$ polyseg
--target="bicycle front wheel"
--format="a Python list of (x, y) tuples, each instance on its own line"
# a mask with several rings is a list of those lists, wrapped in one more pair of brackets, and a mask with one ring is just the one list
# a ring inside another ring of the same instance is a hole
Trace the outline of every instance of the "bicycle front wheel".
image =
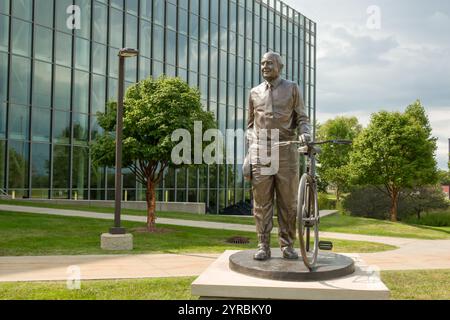
[(297, 231), (300, 244), (300, 249), (302, 258), (306, 267), (312, 270), (317, 262), (317, 260), (319, 249), (319, 214), (317, 192), (314, 180), (309, 174), (305, 174), (301, 177), (298, 194), (297, 213)]

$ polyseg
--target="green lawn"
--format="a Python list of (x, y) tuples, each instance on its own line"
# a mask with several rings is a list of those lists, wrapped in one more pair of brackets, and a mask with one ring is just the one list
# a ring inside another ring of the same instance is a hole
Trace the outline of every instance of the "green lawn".
[(0, 283), (0, 300), (190, 300), (199, 298), (191, 295), (190, 284), (196, 279), (191, 277), (183, 278), (144, 279), (136, 280), (91, 281), (82, 281), (80, 290), (68, 290), (65, 282), (37, 282), (31, 283), (27, 282), (17, 283)]
[[(394, 223), (387, 221), (358, 217), (354, 217), (340, 214), (337, 214), (321, 219), (320, 231), (325, 231), (367, 235), (425, 239), (450, 239), (450, 227), (433, 227), (402, 223)], [(198, 221), (204, 221), (254, 225), (254, 220), (250, 217), (243, 217), (212, 215), (202, 215), (185, 213), (169, 212), (158, 212), (157, 216), (163, 218), (169, 218)], [(43, 207), (63, 209), (89, 211), (105, 213), (114, 213), (114, 208), (107, 208), (90, 206), (64, 205), (22, 202), (10, 200), (1, 200), (0, 204), (21, 205), (36, 207)], [(146, 211), (123, 209), (123, 214), (144, 216)]]
[[(81, 281), (81, 290), (68, 290), (65, 282), (44, 282), (0, 283), (0, 300), (189, 300), (199, 298), (191, 295), (190, 286), (195, 279), (194, 277), (179, 278), (150, 279), (136, 280), (92, 281)], [(450, 300), (450, 270), (431, 270), (429, 271), (383, 271), (381, 275), (383, 281), (391, 291), (391, 300)]]
[(367, 235), (396, 237), (407, 238), (413, 238), (433, 240), (436, 239), (450, 239), (450, 229), (447, 227), (433, 227), (418, 225), (413, 225), (399, 222), (395, 223), (388, 221), (358, 217), (354, 217), (341, 214), (334, 214), (336, 215), (328, 216), (321, 220), (321, 225), (320, 230), (323, 231), (349, 233)]
[(415, 270), (413, 271), (383, 271), (381, 274), (383, 281), (391, 291), (391, 298), (397, 300), (450, 300), (450, 270)]
[[(100, 235), (108, 231), (112, 225), (111, 221), (84, 218), (41, 215), (26, 213), (0, 212), (0, 256), (51, 255), (105, 254), (100, 248)], [(123, 225), (134, 234), (134, 250), (130, 252), (107, 252), (111, 253), (128, 253), (133, 254), (152, 253), (221, 253), (226, 250), (254, 249), (257, 245), (255, 233), (223, 230), (214, 230), (199, 228), (160, 225), (167, 232), (152, 234), (131, 231), (136, 228), (143, 227), (144, 223), (132, 222), (124, 222)], [(377, 243), (341, 240), (333, 240), (336, 252), (376, 252), (396, 249), (396, 247)], [(242, 236), (250, 238), (250, 245), (239, 245), (227, 244), (225, 240), (233, 236)], [(274, 236), (271, 243), (274, 248), (278, 246)]]

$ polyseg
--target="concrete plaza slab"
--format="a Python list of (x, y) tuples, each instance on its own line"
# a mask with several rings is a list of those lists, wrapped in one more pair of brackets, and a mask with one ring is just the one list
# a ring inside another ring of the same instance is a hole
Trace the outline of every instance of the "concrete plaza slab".
[(327, 281), (307, 282), (295, 282), (271, 280), (256, 278), (234, 272), (229, 267), (229, 257), (239, 251), (226, 251), (203, 273), (192, 284), (191, 290), (193, 295), (209, 299), (219, 299), (223, 298), (232, 299), (264, 299), (275, 300), (279, 299), (288, 300), (385, 300), (389, 299), (390, 295), (389, 289), (382, 283), (377, 268), (371, 267), (367, 265), (360, 259), (358, 255), (352, 254), (345, 255), (355, 259), (355, 273), (349, 276)]

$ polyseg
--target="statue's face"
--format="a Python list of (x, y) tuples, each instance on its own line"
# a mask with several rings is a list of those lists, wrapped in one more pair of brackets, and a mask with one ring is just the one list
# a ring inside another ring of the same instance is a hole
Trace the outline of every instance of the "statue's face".
[(261, 69), (263, 77), (265, 80), (270, 81), (274, 80), (278, 78), (281, 72), (282, 66), (280, 66), (277, 59), (274, 55), (270, 54), (265, 54), (261, 62)]

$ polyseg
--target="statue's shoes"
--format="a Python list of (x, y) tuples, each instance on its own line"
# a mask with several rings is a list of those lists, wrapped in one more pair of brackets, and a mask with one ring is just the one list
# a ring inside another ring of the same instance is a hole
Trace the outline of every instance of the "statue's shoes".
[(254, 256), (254, 260), (263, 261), (267, 260), (271, 258), (271, 253), (270, 249), (265, 250), (263, 249), (259, 249)]
[(298, 254), (292, 247), (288, 247), (284, 249), (283, 250), (283, 258), (291, 260), (295, 260), (299, 258)]

